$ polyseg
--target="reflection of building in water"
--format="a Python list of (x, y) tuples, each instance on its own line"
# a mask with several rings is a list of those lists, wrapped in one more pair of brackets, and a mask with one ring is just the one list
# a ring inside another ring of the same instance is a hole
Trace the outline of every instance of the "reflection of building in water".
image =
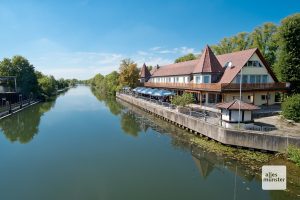
[(0, 123), (0, 127), (6, 138), (13, 142), (15, 141), (19, 141), (21, 143), (27, 143), (32, 140), (34, 136), (38, 133), (38, 129), (40, 122), (41, 117), (44, 113), (49, 111), (54, 105), (55, 101), (49, 101), (51, 102), (47, 102), (34, 105), (25, 109), (20, 112), (14, 114), (1, 120)]
[(213, 170), (214, 168), (214, 164), (209, 162), (205, 157), (203, 157), (199, 159), (193, 156), (192, 157), (202, 177), (206, 178)]

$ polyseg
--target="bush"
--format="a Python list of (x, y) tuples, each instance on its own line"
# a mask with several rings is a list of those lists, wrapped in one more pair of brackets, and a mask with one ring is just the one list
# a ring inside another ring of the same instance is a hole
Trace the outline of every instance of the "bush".
[(192, 94), (190, 93), (185, 93), (181, 96), (175, 96), (171, 101), (172, 104), (179, 106), (185, 106), (194, 102), (194, 98)]
[(296, 163), (298, 167), (299, 166), (300, 168), (300, 149), (294, 146), (289, 146), (288, 149), (288, 159)]
[(286, 99), (282, 104), (282, 113), (285, 118), (293, 120), (296, 122), (300, 122), (300, 94), (296, 94), (296, 95), (291, 96)]

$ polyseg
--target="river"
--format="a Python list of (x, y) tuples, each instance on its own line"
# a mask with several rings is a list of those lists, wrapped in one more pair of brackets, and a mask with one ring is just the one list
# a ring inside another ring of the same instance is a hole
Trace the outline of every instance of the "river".
[(182, 130), (176, 127), (136, 109), (130, 109), (123, 103), (116, 102), (114, 98), (109, 98), (104, 95), (93, 92), (88, 86), (79, 86), (69, 90), (52, 101), (35, 105), (0, 121), (1, 132), (0, 137), (0, 200), (48, 200), (105, 199), (117, 200), (124, 199), (132, 200), (139, 199), (190, 200), (194, 199), (227, 200), (243, 200), (258, 199), (271, 200), (297, 199), (300, 192), (299, 186), (292, 195), (283, 191), (262, 191), (261, 186), (261, 180), (249, 171), (237, 161), (228, 159), (200, 148), (194, 148), (180, 139)]

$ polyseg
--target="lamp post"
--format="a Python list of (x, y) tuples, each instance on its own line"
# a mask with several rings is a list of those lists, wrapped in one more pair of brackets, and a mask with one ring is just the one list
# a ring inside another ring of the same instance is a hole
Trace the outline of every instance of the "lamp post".
[(239, 113), (238, 117), (239, 115), (238, 122), (238, 129), (240, 129), (240, 124), (241, 112), (241, 108), (242, 94), (242, 69), (241, 67), (240, 74), (240, 91), (239, 106)]

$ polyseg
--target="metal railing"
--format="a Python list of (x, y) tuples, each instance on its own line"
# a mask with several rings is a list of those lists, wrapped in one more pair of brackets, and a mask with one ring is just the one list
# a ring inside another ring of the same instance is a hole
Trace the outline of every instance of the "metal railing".
[[(220, 91), (218, 92), (225, 91), (236, 91), (240, 89), (240, 84), (236, 83), (184, 83), (162, 83), (146, 82), (145, 81), (144, 86), (149, 87), (163, 88), (178, 89), (195, 90), (212, 91)], [(279, 90), (284, 90), (289, 88), (289, 84), (284, 82), (275, 82), (273, 83), (243, 83), (242, 85), (242, 89), (243, 91), (248, 90), (264, 90), (268, 89)]]
[(10, 104), (8, 101), (6, 105), (2, 106), (0, 106), (0, 117), (1, 117), (10, 113), (12, 113), (24, 107), (26, 107), (33, 103), (33, 102), (37, 102), (29, 99), (26, 99), (28, 100), (24, 100), (13, 104)]

